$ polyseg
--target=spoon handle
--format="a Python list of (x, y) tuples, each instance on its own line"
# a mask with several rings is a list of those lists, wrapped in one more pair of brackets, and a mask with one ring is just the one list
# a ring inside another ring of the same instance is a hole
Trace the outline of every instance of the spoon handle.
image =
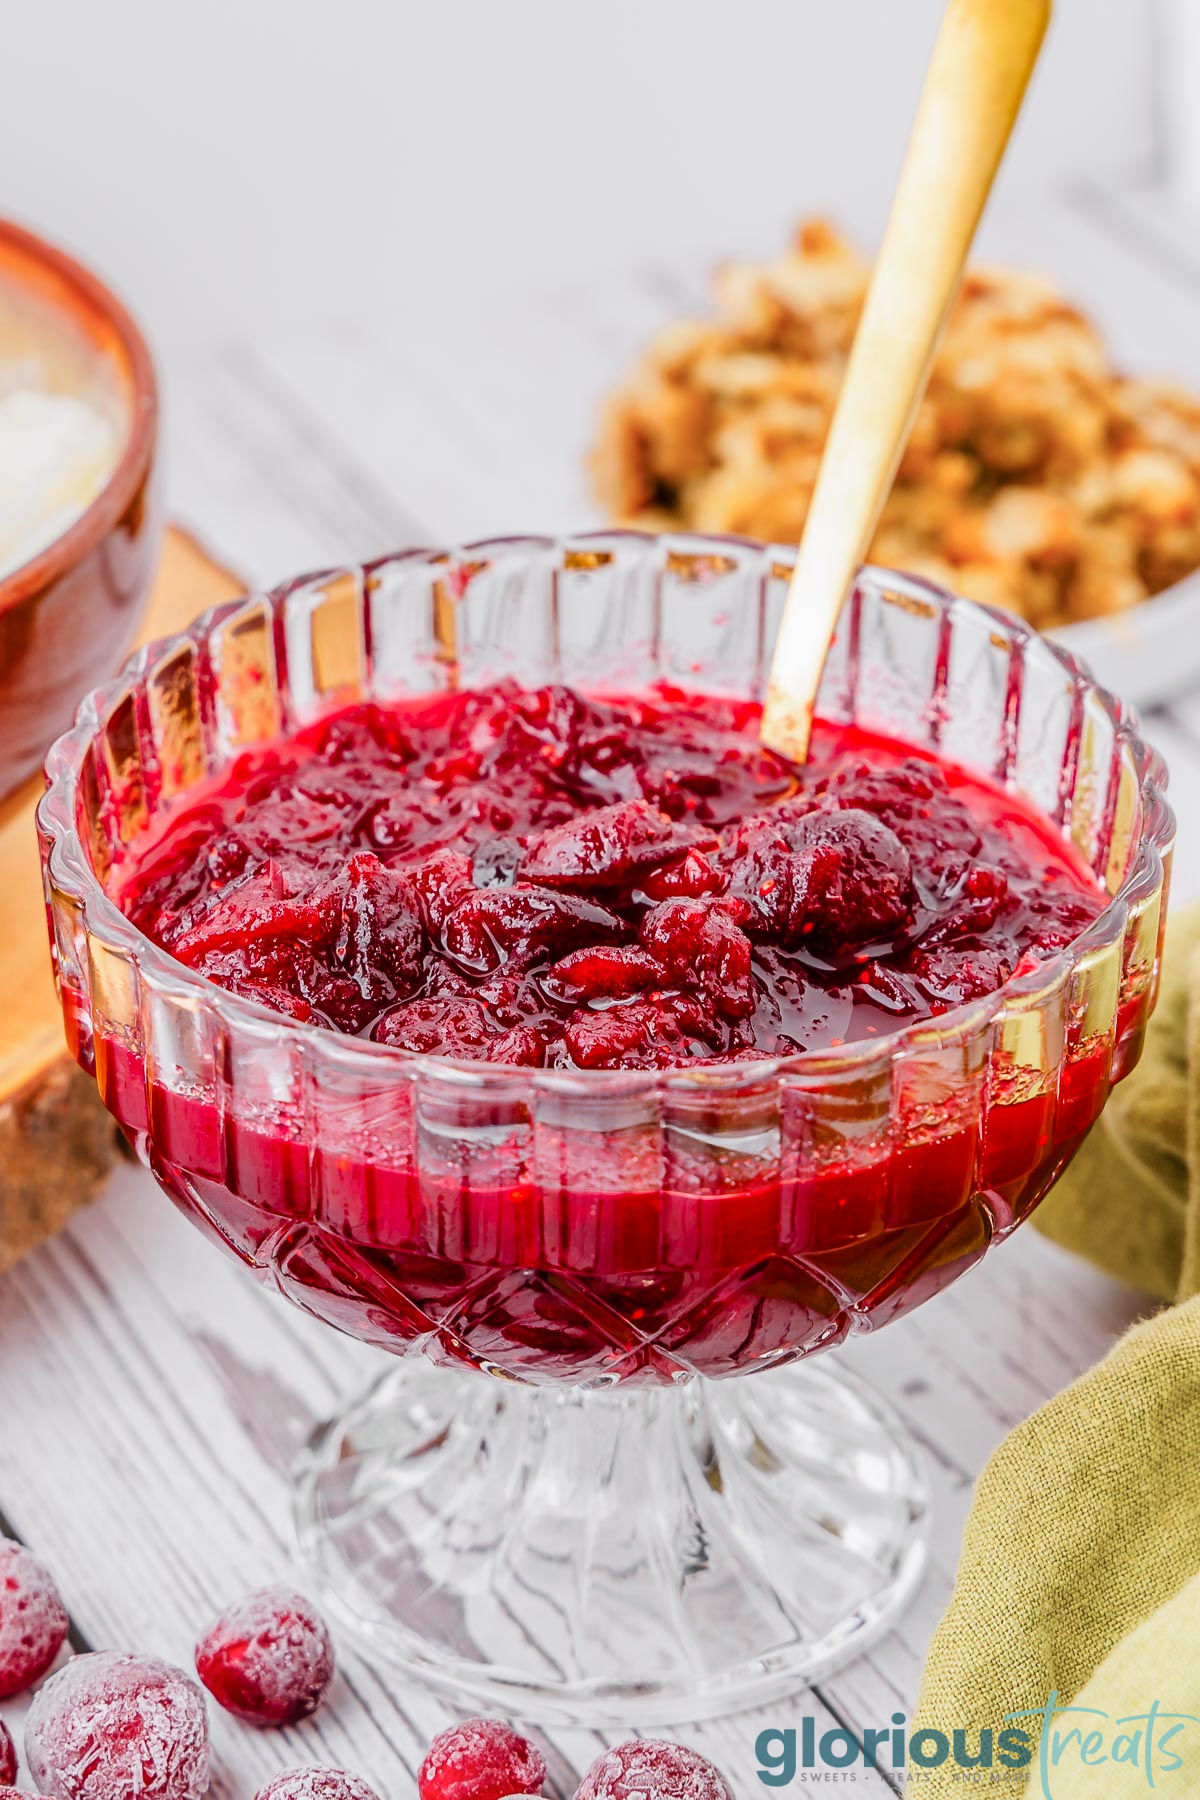
[(775, 649), (762, 723), (764, 741), (800, 761), (806, 757), (817, 689), (843, 602), (874, 533), (915, 415), (957, 283), (1037, 57), (1050, 14), (1050, 0), (950, 0), (938, 35), (883, 241), (862, 313), (816, 483)]

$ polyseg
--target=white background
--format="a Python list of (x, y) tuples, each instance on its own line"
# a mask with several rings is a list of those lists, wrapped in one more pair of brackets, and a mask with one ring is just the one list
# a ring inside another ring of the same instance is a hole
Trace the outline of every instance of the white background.
[[(881, 223), (942, 0), (293, 0), (8, 0), (0, 75), (0, 206), (75, 248), (122, 287), (162, 349), (289, 330), (322, 320), (407, 311), (451, 289), (482, 312), (496, 295), (604, 272), (646, 255), (773, 247), (803, 210), (829, 209), (869, 238)], [(1010, 196), (1069, 176), (1150, 162), (1162, 148), (1159, 0), (1058, 0), (1050, 39), (1004, 180)]]

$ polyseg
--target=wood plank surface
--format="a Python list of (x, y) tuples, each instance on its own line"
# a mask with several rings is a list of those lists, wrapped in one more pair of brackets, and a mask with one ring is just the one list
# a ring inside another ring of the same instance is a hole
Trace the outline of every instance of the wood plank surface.
[[(96, 1188), (116, 1159), (116, 1133), (91, 1081), (79, 1071), (67, 1053), (47, 948), (46, 916), (34, 814), (44, 788), (38, 774), (0, 806), (0, 991), (6, 999), (0, 1018), (0, 1271), (61, 1225)], [(240, 582), (183, 532), (172, 528), (167, 534), (141, 641), (180, 630), (199, 612), (236, 593)]]

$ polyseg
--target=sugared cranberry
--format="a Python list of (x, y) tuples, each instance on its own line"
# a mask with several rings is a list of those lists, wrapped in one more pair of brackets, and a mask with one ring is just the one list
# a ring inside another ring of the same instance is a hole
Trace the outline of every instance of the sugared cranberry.
[(511, 1796), (540, 1794), (547, 1775), (545, 1760), (538, 1748), (505, 1722), (480, 1717), (449, 1728), (434, 1737), (418, 1774), (419, 1800), (504, 1800)]
[(198, 1800), (208, 1786), (209, 1745), (204, 1700), (199, 1686), (180, 1669), (148, 1656), (107, 1651), (77, 1656), (47, 1682), (35, 1697), (26, 1722), (25, 1749), (30, 1771), (39, 1790), (60, 1800)]
[(718, 1768), (693, 1749), (665, 1740), (645, 1739), (625, 1742), (604, 1753), (587, 1769), (574, 1800), (733, 1800), (732, 1790)]
[(23, 1546), (10, 1540), (0, 1540), (0, 1699), (19, 1693), (37, 1681), (52, 1664), (64, 1641), (68, 1628), (68, 1617), (55, 1583), (46, 1568)]
[(15, 1746), (10, 1732), (5, 1724), (0, 1720), (0, 1797), (3, 1793), (6, 1786), (10, 1788), (16, 1779), (18, 1763)]
[(360, 1778), (342, 1770), (317, 1767), (303, 1767), (287, 1771), (276, 1777), (256, 1794), (255, 1800), (381, 1800), (376, 1790)]
[(0, 1790), (0, 1800), (42, 1800), (42, 1797), (31, 1793), (27, 1790), (20, 1790), (11, 1786), (2, 1786)]
[(266, 1726), (288, 1725), (311, 1714), (320, 1704), (333, 1673), (334, 1655), (327, 1627), (315, 1608), (301, 1595), (284, 1588), (268, 1588), (237, 1601), (223, 1611), (205, 1633), (196, 1647), (196, 1668), (203, 1684), (223, 1708), (250, 1723)]

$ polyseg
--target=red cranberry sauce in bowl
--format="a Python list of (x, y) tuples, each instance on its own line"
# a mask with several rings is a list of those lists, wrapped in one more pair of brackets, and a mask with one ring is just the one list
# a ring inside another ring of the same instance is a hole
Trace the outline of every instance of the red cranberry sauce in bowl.
[[(756, 701), (787, 571), (777, 551), (606, 535), (601, 544), (496, 543), (448, 560), (417, 552), (342, 578), (316, 577), (211, 616), (95, 697), (53, 754), (40, 820), (64, 1017), (77, 1056), (168, 1194), (215, 1241), (309, 1312), (371, 1342), (536, 1382), (663, 1382), (766, 1368), (887, 1322), (945, 1286), (1037, 1205), (1137, 1055), (1154, 988), (1171, 817), (1155, 786), (1162, 770), (1113, 703), (1022, 627), (901, 577), (867, 571), (853, 599), (810, 762), (801, 769), (760, 745)], [(505, 636), (528, 613), (528, 643)]]

